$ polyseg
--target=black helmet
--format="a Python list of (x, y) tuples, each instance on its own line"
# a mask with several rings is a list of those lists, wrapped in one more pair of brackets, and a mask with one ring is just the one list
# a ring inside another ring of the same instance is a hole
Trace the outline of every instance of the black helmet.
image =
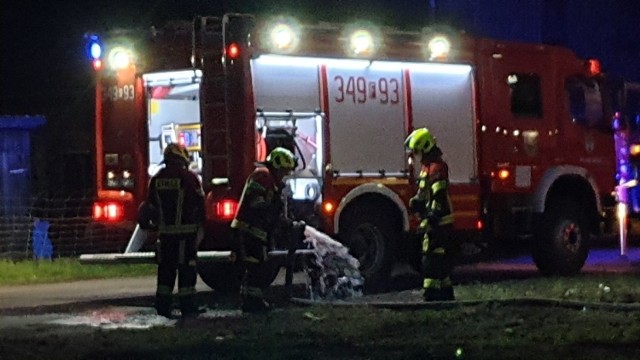
[(190, 159), (188, 151), (183, 145), (176, 143), (170, 143), (165, 147), (163, 154), (165, 163), (171, 160), (176, 160), (184, 162), (185, 165), (188, 165), (190, 163)]

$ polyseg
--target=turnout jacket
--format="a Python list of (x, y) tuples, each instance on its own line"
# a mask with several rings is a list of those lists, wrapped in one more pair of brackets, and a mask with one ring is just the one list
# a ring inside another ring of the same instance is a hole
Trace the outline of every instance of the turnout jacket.
[(232, 222), (231, 227), (248, 233), (261, 240), (267, 242), (270, 234), (277, 224), (281, 211), (282, 213), (281, 189), (266, 166), (258, 166), (248, 178), (246, 182), (241, 196), (238, 210), (236, 216)]
[(446, 225), (453, 223), (453, 210), (448, 192), (449, 181), (448, 174), (448, 165), (441, 159), (422, 166), (418, 181), (418, 192), (410, 201), (411, 207), (420, 212), (422, 218), (427, 221), (422, 223), (420, 227), (429, 227)]
[(173, 235), (196, 234), (205, 217), (204, 206), (204, 193), (200, 182), (196, 175), (184, 167), (168, 165), (157, 173), (150, 181), (147, 201), (159, 210), (159, 219), (158, 236)]

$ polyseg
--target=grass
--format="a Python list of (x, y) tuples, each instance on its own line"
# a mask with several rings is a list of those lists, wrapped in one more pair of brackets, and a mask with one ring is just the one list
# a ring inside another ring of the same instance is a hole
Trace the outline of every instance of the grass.
[(26, 260), (16, 261), (4, 260), (0, 260), (0, 286), (18, 285), (61, 282), (79, 280), (106, 278), (131, 277), (151, 275), (155, 275), (156, 267), (154, 264), (139, 264), (99, 265), (83, 265), (77, 260), (60, 258), (52, 261), (42, 260), (38, 261)]
[(588, 359), (636, 359), (640, 348), (640, 316), (637, 312), (580, 310), (571, 310), (558, 307), (528, 307), (491, 304), (449, 308), (400, 311), (366, 306), (354, 307), (315, 306), (311, 307), (290, 307), (265, 315), (248, 315), (196, 320), (183, 326), (154, 328), (147, 330), (102, 331), (76, 327), (22, 328), (0, 333), (0, 354), (4, 351), (7, 359), (65, 359), (69, 358), (96, 359), (360, 359)]
[(636, 274), (616, 274), (588, 275), (583, 274), (571, 277), (545, 277), (541, 276), (528, 279), (512, 280), (490, 283), (472, 283), (456, 287), (456, 294), (463, 298), (470, 299), (497, 299), (520, 298), (547, 298), (551, 299), (596, 302), (640, 303), (640, 277)]
[[(640, 303), (640, 275), (635, 274), (583, 274), (572, 277), (545, 277), (533, 274), (530, 278), (483, 282), (471, 278), (455, 284), (456, 297), (460, 300), (543, 298), (584, 302), (585, 306), (564, 306), (559, 303), (524, 303), (491, 301), (425, 308), (385, 308), (362, 304), (358, 306), (296, 306), (283, 302), (270, 314), (199, 318), (190, 323), (169, 327), (157, 327), (146, 330), (106, 330), (83, 326), (69, 327), (44, 324), (15, 328), (0, 328), (0, 358), (5, 359), (251, 359), (534, 359), (637, 359), (640, 352), (640, 313), (637, 306), (622, 306), (618, 303)], [(0, 278), (3, 283), (25, 283), (153, 274), (155, 265), (82, 265), (72, 260), (56, 260), (52, 262), (0, 262)], [(229, 310), (228, 305), (213, 293), (199, 293), (210, 309)], [(118, 311), (111, 304), (69, 311), (83, 313)], [(123, 306), (142, 306), (129, 299)], [(603, 302), (610, 306), (591, 306)], [(391, 300), (398, 295), (388, 294)], [(276, 287), (272, 292), (284, 290)]]

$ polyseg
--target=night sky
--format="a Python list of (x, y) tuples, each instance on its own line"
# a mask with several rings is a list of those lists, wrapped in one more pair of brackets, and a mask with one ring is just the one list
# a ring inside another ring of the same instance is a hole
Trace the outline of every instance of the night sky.
[(157, 25), (171, 19), (191, 19), (195, 14), (218, 15), (224, 12), (281, 13), (285, 11), (294, 15), (314, 17), (325, 20), (360, 18), (359, 14), (367, 14), (366, 18), (372, 21), (389, 24), (398, 24), (405, 21), (408, 14), (414, 14), (420, 9), (426, 16), (427, 7), (426, 2), (395, 0), (345, 1), (333, 0), (315, 1), (303, 0), (270, 2), (249, 0), (226, 0), (222, 1), (188, 0), (125, 1), (119, 0), (89, 2), (65, 0), (19, 0), (21, 1), (2, 1), (2, 36), (0, 41), (2, 48), (2, 91), (0, 106), (0, 114), (51, 113), (50, 104), (69, 104), (65, 109), (56, 109), (63, 117), (77, 105), (87, 102), (86, 92), (87, 78), (90, 74), (89, 64), (84, 56), (82, 35), (86, 32), (122, 27), (136, 27)]
[(47, 124), (32, 134), (32, 173), (34, 192), (74, 192), (78, 190), (90, 191), (93, 184), (93, 148), (94, 96), (93, 71), (84, 51), (83, 35), (88, 32), (98, 32), (115, 28), (141, 28), (164, 24), (167, 20), (192, 19), (194, 15), (221, 15), (226, 12), (243, 12), (272, 14), (285, 13), (302, 18), (307, 17), (325, 21), (346, 21), (360, 18), (387, 25), (401, 25), (409, 15), (419, 10), (426, 14), (427, 3), (420, 1), (394, 0), (343, 1), (337, 0), (312, 1), (308, 0), (274, 0), (270, 1), (250, 0), (133, 0), (129, 1), (115, 0), (76, 1), (70, 0), (8, 0), (1, 3), (2, 31), (0, 35), (2, 83), (0, 87), (0, 116), (13, 115), (45, 115)]

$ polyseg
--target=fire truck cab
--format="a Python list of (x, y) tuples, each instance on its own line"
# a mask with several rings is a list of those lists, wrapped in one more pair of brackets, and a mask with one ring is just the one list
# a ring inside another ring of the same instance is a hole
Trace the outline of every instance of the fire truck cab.
[[(229, 14), (222, 17), (198, 17), (192, 22), (180, 22), (147, 31), (118, 31), (102, 36), (88, 35), (89, 49), (102, 49), (92, 54), (96, 77), (96, 130), (97, 200), (94, 206), (95, 226), (134, 229), (136, 209), (146, 194), (146, 185), (159, 166), (165, 144), (177, 141), (187, 146), (193, 159), (190, 168), (201, 177), (207, 194), (207, 232), (200, 251), (236, 250), (228, 233), (246, 177), (275, 145), (290, 148), (300, 159), (299, 167), (288, 181), (290, 214), (344, 242), (358, 259), (369, 287), (385, 286), (393, 266), (400, 261), (419, 266), (420, 242), (414, 231), (419, 220), (407, 209), (408, 200), (416, 191), (417, 168), (402, 144), (413, 128), (428, 127), (436, 137), (450, 168), (450, 189), (459, 241), (499, 245), (505, 238), (530, 242), (537, 267), (544, 273), (572, 274), (580, 271), (588, 254), (590, 238), (613, 229), (617, 169), (612, 122), (625, 88), (600, 72), (596, 62), (579, 59), (570, 50), (554, 46), (497, 41), (429, 28), (413, 32), (361, 24), (301, 24), (290, 18), (263, 19), (243, 14)], [(237, 275), (229, 263), (203, 262), (198, 265), (201, 278), (214, 289), (227, 289), (237, 286)]]

